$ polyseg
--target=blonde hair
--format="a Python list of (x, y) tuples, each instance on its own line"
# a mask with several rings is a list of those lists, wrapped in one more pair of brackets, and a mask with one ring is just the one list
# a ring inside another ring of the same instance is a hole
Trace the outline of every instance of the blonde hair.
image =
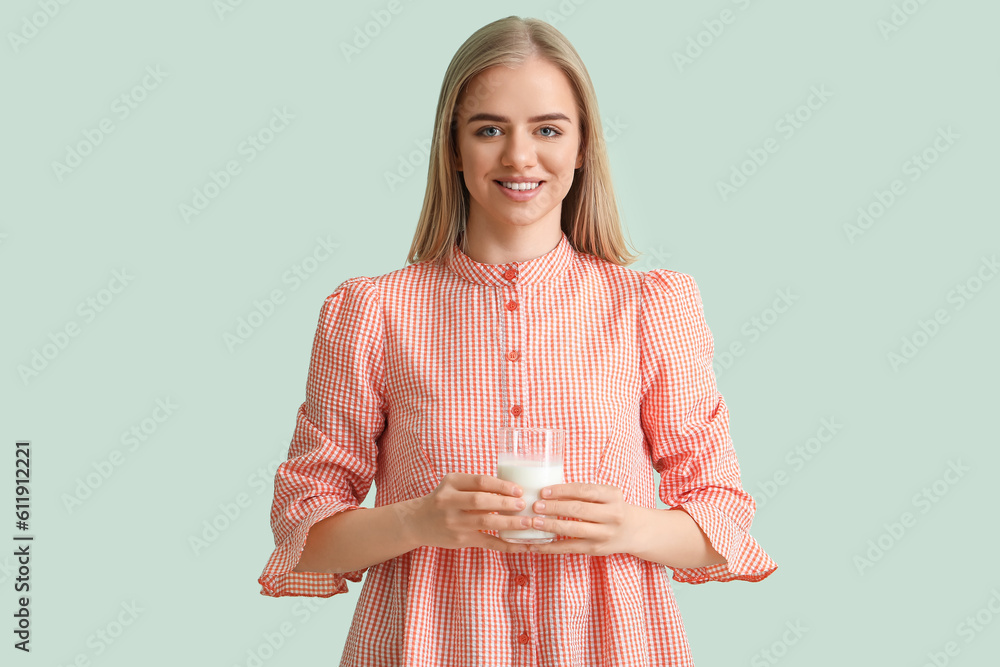
[(481, 93), (482, 83), (475, 91), (465, 90), (471, 79), (488, 68), (499, 65), (514, 67), (537, 55), (559, 67), (569, 79), (577, 100), (581, 123), (581, 144), (584, 160), (562, 204), (560, 226), (575, 250), (621, 265), (633, 263), (637, 256), (629, 251), (624, 240), (594, 87), (580, 56), (562, 33), (547, 23), (537, 19), (509, 16), (482, 27), (469, 37), (456, 52), (445, 74), (439, 98), (433, 132), (424, 202), (407, 259), (409, 263), (439, 260), (447, 255), (466, 227), (469, 193), (457, 172), (456, 109), (459, 98), (464, 96), (463, 106), (470, 104), (471, 96)]

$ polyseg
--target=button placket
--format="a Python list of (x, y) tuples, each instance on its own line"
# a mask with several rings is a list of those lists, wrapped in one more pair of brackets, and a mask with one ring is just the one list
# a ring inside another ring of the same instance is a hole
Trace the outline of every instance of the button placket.
[[(523, 413), (522, 401), (524, 382), (524, 365), (521, 360), (526, 334), (520, 306), (521, 298), (516, 280), (517, 271), (509, 267), (502, 276), (513, 284), (503, 287), (503, 297), (504, 347), (500, 352), (504, 358), (504, 376), (509, 378), (509, 400), (506, 420), (513, 426), (521, 426), (525, 423), (519, 418)], [(529, 584), (533, 561), (525, 554), (512, 554), (509, 562), (511, 570), (510, 600), (511, 604), (513, 640), (519, 654), (518, 664), (535, 664), (537, 658), (532, 638), (536, 624), (536, 612), (533, 588)]]
[(522, 394), (524, 384), (523, 377), (523, 364), (519, 363), (523, 328), (523, 320), (519, 306), (521, 300), (516, 280), (517, 275), (516, 270), (508, 268), (504, 273), (504, 277), (513, 283), (509, 286), (504, 288), (505, 327), (505, 335), (506, 348), (502, 353), (506, 361), (506, 374), (510, 379), (508, 384), (509, 394), (508, 415), (514, 418), (511, 422), (511, 426), (519, 426), (524, 423), (519, 419), (523, 413)]
[[(512, 619), (513, 623), (512, 628), (515, 634), (514, 639), (522, 644), (529, 643), (522, 639), (529, 636), (532, 620), (531, 608), (532, 608), (531, 592), (527, 585), (528, 578), (522, 571), (511, 577), (510, 599), (513, 610), (516, 610)], [(522, 558), (515, 558), (508, 564), (514, 573), (526, 566)]]
[(509, 594), (508, 603), (511, 614), (510, 639), (513, 643), (517, 658), (514, 664), (536, 664), (537, 659), (535, 643), (538, 625), (537, 612), (537, 602), (534, 596), (534, 587), (530, 585), (531, 577), (535, 576), (535, 565), (532, 557), (527, 554), (508, 554), (507, 563), (510, 574), (508, 590)]
[[(512, 283), (511, 288), (512, 290), (518, 276), (518, 271), (515, 265), (506, 269), (502, 275), (504, 279)], [(508, 361), (514, 362), (519, 360), (520, 353), (513, 344), (510, 349), (506, 352), (505, 356)], [(517, 302), (516, 291), (515, 289), (513, 298), (508, 297), (506, 304), (505, 304), (509, 311), (512, 311), (511, 302)]]

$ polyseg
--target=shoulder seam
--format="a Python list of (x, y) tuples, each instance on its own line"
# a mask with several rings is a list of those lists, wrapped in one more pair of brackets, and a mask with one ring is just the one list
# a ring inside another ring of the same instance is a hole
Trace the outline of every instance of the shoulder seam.
[(382, 362), (379, 392), (381, 396), (380, 411), (384, 411), (387, 399), (387, 370), (388, 366), (387, 361), (386, 330), (384, 306), (380, 290), (375, 279), (371, 277), (363, 277), (368, 283), (375, 296), (376, 308), (377, 306), (380, 325), (380, 344), (382, 351)]
[(343, 281), (332, 294), (326, 297), (326, 303), (343, 289), (361, 283), (374, 295), (375, 306), (378, 312), (380, 333), (380, 342), (382, 360), (377, 389), (381, 397), (380, 410), (386, 406), (387, 386), (387, 370), (386, 331), (384, 307), (379, 287), (375, 277), (367, 276), (354, 276)]

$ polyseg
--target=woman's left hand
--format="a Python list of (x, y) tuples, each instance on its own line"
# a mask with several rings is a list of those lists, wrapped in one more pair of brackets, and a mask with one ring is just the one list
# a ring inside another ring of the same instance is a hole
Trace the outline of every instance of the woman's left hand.
[(638, 507), (627, 503), (620, 489), (611, 485), (580, 483), (555, 484), (543, 489), (541, 499), (530, 509), (540, 516), (533, 520), (533, 528), (569, 537), (574, 539), (556, 539), (549, 543), (529, 545), (529, 552), (549, 554), (564, 553), (579, 553), (597, 556), (629, 552), (632, 541), (642, 528), (636, 525)]

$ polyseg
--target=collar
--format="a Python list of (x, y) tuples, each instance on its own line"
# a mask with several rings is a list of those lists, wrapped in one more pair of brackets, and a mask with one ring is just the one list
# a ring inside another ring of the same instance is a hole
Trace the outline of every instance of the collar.
[(446, 258), (445, 265), (452, 271), (461, 277), (473, 283), (498, 287), (523, 286), (538, 284), (554, 278), (563, 272), (572, 262), (575, 252), (567, 237), (563, 231), (560, 241), (553, 249), (538, 257), (527, 261), (498, 264), (485, 264), (474, 261), (460, 249), (457, 242), (452, 247), (451, 252)]

